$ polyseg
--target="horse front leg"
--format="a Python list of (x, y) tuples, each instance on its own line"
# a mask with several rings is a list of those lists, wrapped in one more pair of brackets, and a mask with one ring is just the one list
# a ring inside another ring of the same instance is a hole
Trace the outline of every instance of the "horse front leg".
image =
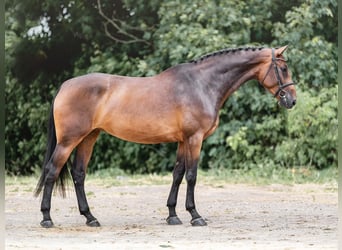
[(177, 159), (175, 167), (173, 171), (173, 181), (170, 192), (167, 202), (167, 204), (169, 211), (169, 215), (167, 219), (166, 220), (169, 225), (177, 225), (182, 224), (181, 220), (178, 217), (176, 213), (176, 208), (179, 189), (179, 187), (182, 181), (185, 171), (184, 147), (184, 146), (183, 142), (178, 144), (177, 155)]
[(192, 226), (206, 226), (207, 224), (204, 219), (200, 216), (196, 209), (194, 195), (197, 176), (197, 164), (196, 166), (194, 165), (186, 171), (187, 190), (186, 197), (186, 210), (190, 213), (192, 218), (190, 222)]
[(197, 177), (197, 170), (200, 153), (202, 142), (203, 137), (199, 136), (194, 136), (189, 139), (188, 145), (185, 164), (186, 168), (187, 194), (186, 192), (186, 210), (190, 213), (192, 218), (190, 222), (192, 226), (206, 226), (207, 224), (203, 218), (199, 214), (196, 209), (194, 196)]

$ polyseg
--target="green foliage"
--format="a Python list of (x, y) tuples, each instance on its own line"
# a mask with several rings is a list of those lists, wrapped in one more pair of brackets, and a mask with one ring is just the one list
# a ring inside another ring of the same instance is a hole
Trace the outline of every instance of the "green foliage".
[(110, 168), (119, 168), (129, 173), (150, 173), (170, 171), (172, 170), (175, 160), (176, 144), (144, 145), (131, 143), (120, 140), (103, 133), (102, 133), (95, 146), (92, 158), (90, 165), (92, 165), (90, 171), (93, 172)]
[[(275, 169), (308, 168), (322, 169), (337, 165), (336, 151), (337, 129), (337, 2), (333, 0), (303, 0), (299, 1), (261, 0), (242, 1), (236, 0), (223, 1), (217, 0), (186, 1), (174, 0), (163, 1), (125, 0), (100, 0), (103, 16), (99, 11), (98, 0), (62, 1), (43, 0), (25, 1), (6, 1), (6, 86), (5, 90), (6, 98), (6, 171), (11, 174), (26, 175), (34, 172), (41, 167), (45, 151), (47, 118), (53, 98), (62, 82), (74, 76), (94, 72), (100, 72), (136, 76), (148, 76), (156, 74), (169, 67), (193, 59), (209, 52), (228, 47), (265, 44), (272, 46), (290, 45), (286, 54), (298, 91), (298, 104), (290, 112), (279, 107), (274, 99), (254, 82), (248, 82), (230, 97), (220, 112), (220, 125), (216, 132), (204, 142), (201, 158), (201, 168), (214, 171), (223, 169), (248, 171), (269, 174)], [(142, 145), (121, 141), (102, 133), (96, 144), (89, 168), (90, 172), (105, 172), (108, 168), (119, 169), (132, 173), (149, 173), (170, 171), (174, 165), (176, 144)], [(117, 27), (106, 20), (103, 15), (116, 23)]]
[(306, 90), (310, 89), (314, 87), (318, 92), (322, 88), (336, 85), (337, 73), (337, 19), (337, 1), (326, 1), (313, 0), (306, 1), (301, 5), (286, 13), (286, 23), (276, 23), (273, 29), (278, 44), (290, 44), (291, 48), (288, 52), (288, 58), (290, 58), (291, 65), (293, 65), (292, 70), (294, 77), (298, 82), (303, 83), (302, 88)]
[(40, 85), (32, 85), (28, 88), (21, 85), (14, 79), (6, 81), (6, 121), (5, 132), (6, 136), (5, 140), (6, 154), (6, 169), (9, 173), (19, 175), (32, 173), (36, 168), (40, 167), (45, 153), (45, 149), (47, 128), (47, 119), (50, 107), (50, 104), (42, 100), (42, 97), (39, 93)]
[(204, 165), (212, 169), (219, 169), (224, 168), (249, 170), (259, 165), (275, 165), (274, 156), (274, 146), (287, 136), (284, 124), (286, 120), (286, 112), (277, 105), (271, 96), (266, 94), (264, 89), (251, 83), (247, 83), (231, 96), (221, 111), (220, 124), (215, 134), (208, 138), (204, 145), (204, 151), (209, 153), (203, 156)]
[(288, 127), (289, 139), (277, 145), (275, 152), (275, 156), (278, 162), (287, 167), (298, 166), (314, 166), (320, 169), (329, 166), (337, 167), (337, 131), (338, 127), (337, 112), (337, 86), (332, 88), (322, 89), (318, 96), (314, 96), (309, 91), (305, 92), (300, 92), (301, 97), (296, 108), (289, 113), (288, 118)]

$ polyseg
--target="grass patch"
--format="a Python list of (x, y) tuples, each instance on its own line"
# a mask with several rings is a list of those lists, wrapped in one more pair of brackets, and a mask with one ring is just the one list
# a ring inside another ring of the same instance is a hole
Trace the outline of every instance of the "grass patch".
[[(331, 184), (332, 187), (337, 187), (338, 168), (327, 168), (323, 170), (318, 170), (310, 168), (269, 168), (262, 166), (249, 170), (212, 169), (207, 171), (198, 170), (197, 184), (210, 185), (216, 187), (224, 187), (225, 184), (234, 184), (238, 183), (256, 185), (281, 184), (289, 185), (310, 183), (319, 184)], [(171, 185), (172, 181), (172, 173), (158, 174), (130, 175), (121, 170), (112, 169), (102, 170), (87, 176), (86, 183), (89, 183), (105, 187), (131, 185)], [(18, 186), (27, 192), (33, 192), (40, 177), (34, 176), (23, 177), (13, 176), (6, 176), (5, 181), (8, 191), (18, 190)], [(71, 181), (68, 185), (72, 185)]]
[(127, 174), (115, 175), (107, 174), (109, 175), (94, 173), (96, 174), (92, 174), (87, 177), (87, 181), (98, 185), (103, 185), (106, 187), (116, 186), (133, 185), (157, 185), (170, 184), (172, 181), (172, 174), (170, 173), (166, 175), (160, 174), (147, 174), (131, 175)]
[(95, 193), (91, 191), (87, 191), (89, 192), (86, 192), (86, 196), (89, 197), (93, 196), (94, 197), (95, 197)]
[[(31, 175), (33, 176), (6, 176), (5, 179), (5, 186), (23, 185), (23, 186), (27, 185), (32, 186), (33, 182), (36, 185), (38, 182), (39, 178), (35, 176)], [(34, 187), (35, 189), (35, 186)]]
[[(238, 183), (256, 185), (282, 184), (286, 185), (303, 184), (311, 183), (318, 184), (330, 184), (333, 186), (337, 186), (338, 168), (329, 168), (321, 170), (317, 170), (312, 168), (279, 168), (260, 166), (260, 167), (249, 170), (212, 169), (207, 171), (199, 169), (197, 181), (198, 184), (209, 185), (217, 187), (224, 187), (225, 184), (234, 184)], [(98, 184), (103, 184), (109, 187), (111, 186), (134, 185), (160, 185), (164, 184), (171, 185), (172, 181), (172, 173), (156, 174), (134, 175), (125, 174), (122, 170), (119, 174), (112, 170), (103, 170), (88, 177), (88, 181)]]
[(287, 185), (311, 183), (320, 184), (330, 184), (337, 185), (338, 169), (336, 168), (329, 168), (322, 170), (318, 170), (311, 168), (278, 168), (261, 166), (250, 170), (243, 170), (235, 169), (237, 170), (223, 169), (214, 169), (207, 171), (199, 171), (199, 182), (201, 182), (201, 178), (204, 178), (204, 184), (209, 184), (222, 185), (225, 183), (229, 184), (240, 183), (258, 185), (279, 184), (283, 184)]

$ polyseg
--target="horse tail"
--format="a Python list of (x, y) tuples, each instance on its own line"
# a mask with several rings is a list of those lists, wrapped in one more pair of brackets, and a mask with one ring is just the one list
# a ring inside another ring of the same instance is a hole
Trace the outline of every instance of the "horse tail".
[[(35, 191), (34, 195), (37, 197), (41, 192), (46, 182), (46, 178), (48, 173), (50, 169), (47, 166), (51, 159), (56, 147), (57, 143), (56, 131), (54, 118), (54, 114), (53, 110), (54, 108), (54, 104), (52, 103), (49, 117), (48, 128), (47, 144), (45, 156), (44, 158), (42, 172)], [(57, 180), (56, 181), (56, 189), (60, 189), (59, 190), (63, 197), (65, 197), (66, 193), (66, 184), (66, 180), (70, 178), (70, 176), (67, 166), (66, 168), (67, 162), (62, 168), (59, 175)]]

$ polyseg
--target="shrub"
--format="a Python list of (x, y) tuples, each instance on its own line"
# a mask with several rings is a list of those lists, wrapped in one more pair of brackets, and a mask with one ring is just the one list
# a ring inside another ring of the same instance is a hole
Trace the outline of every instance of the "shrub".
[(288, 113), (288, 138), (277, 145), (275, 152), (275, 159), (283, 165), (288, 167), (295, 166), (313, 166), (320, 169), (332, 166), (337, 168), (337, 137), (338, 133), (337, 106), (337, 86), (329, 88), (322, 88), (318, 96), (314, 95), (308, 91), (298, 93), (299, 97), (297, 107)]

